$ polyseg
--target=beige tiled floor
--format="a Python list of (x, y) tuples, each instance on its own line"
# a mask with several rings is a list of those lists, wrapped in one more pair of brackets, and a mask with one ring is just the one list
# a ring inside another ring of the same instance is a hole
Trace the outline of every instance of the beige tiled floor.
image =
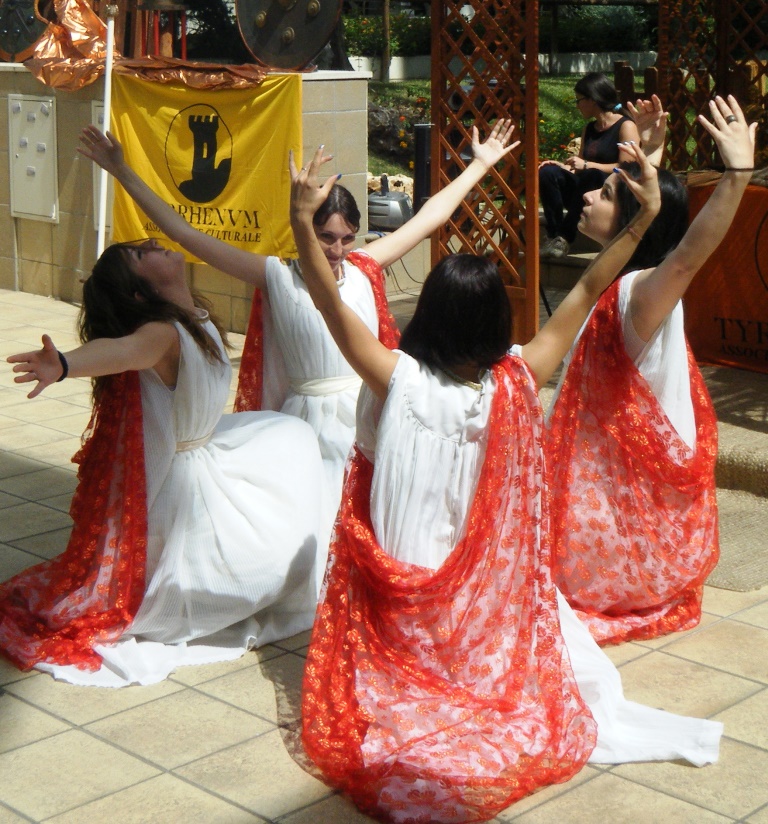
[[(0, 660), (0, 824), (27, 822), (138, 824), (281, 822), (288, 824), (348, 824), (370, 820), (295, 763), (285, 745), (294, 742), (301, 675), (308, 637), (303, 635), (249, 654), (236, 662), (180, 670), (163, 684), (112, 691), (71, 687), (42, 674), (24, 674)], [(526, 824), (632, 824), (745, 822), (768, 824), (768, 588), (744, 593), (706, 588), (705, 617), (699, 629), (670, 638), (613, 648), (609, 653), (621, 670), (629, 698), (677, 712), (719, 719), (726, 723), (720, 763), (699, 770), (681, 763), (636, 764), (605, 768), (588, 766), (569, 783), (545, 789), (505, 811), (496, 821)], [(32, 402), (11, 381), (10, 366), (0, 365), (0, 580), (64, 549), (69, 531), (67, 504), (76, 482), (70, 461), (89, 413), (88, 382), (68, 379)], [(42, 331), (50, 331), (60, 349), (74, 346), (72, 306), (18, 293), (0, 292), (0, 356), (37, 347)]]

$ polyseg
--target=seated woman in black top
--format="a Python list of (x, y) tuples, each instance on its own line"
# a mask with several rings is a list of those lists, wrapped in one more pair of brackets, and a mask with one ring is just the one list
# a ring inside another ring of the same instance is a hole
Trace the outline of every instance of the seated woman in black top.
[(576, 105), (581, 115), (588, 121), (582, 133), (580, 153), (565, 161), (545, 160), (539, 165), (539, 194), (546, 222), (547, 238), (541, 245), (541, 257), (564, 257), (575, 239), (584, 193), (600, 188), (619, 160), (618, 143), (628, 141), (641, 142), (635, 122), (624, 114), (612, 81), (602, 73), (592, 72), (579, 79), (574, 88)]

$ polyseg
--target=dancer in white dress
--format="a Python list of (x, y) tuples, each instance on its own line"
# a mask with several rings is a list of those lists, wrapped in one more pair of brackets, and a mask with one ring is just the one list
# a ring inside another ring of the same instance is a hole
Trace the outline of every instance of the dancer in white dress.
[[(307, 421), (317, 434), (327, 478), (329, 517), (333, 520), (337, 511), (345, 464), (354, 439), (355, 412), (361, 381), (343, 357), (311, 300), (301, 276), (299, 260), (284, 262), (274, 257), (266, 259), (265, 280), (269, 311), (262, 316), (265, 322), (263, 408), (276, 409)], [(361, 318), (372, 333), (378, 336), (379, 322), (371, 284), (367, 276), (349, 260), (341, 264), (340, 295), (346, 304)]]
[[(81, 153), (109, 171), (166, 236), (206, 263), (257, 288), (240, 370), (237, 410), (268, 408), (286, 412), (308, 421), (317, 434), (326, 471), (325, 520), (328, 536), (338, 509), (345, 464), (354, 440), (354, 413), (361, 382), (345, 360), (308, 295), (298, 261), (285, 261), (244, 251), (196, 230), (149, 189), (124, 161), (122, 149), (112, 134), (103, 135), (96, 127), (86, 127), (81, 136)], [(400, 338), (386, 304), (383, 269), (395, 263), (447, 221), (470, 190), (499, 158), (485, 149), (476, 152), (474, 161), (453, 181), (430, 198), (412, 218), (395, 231), (368, 244), (364, 251), (352, 252), (360, 225), (360, 212), (351, 194), (337, 183), (313, 217), (314, 230), (337, 281), (341, 299), (355, 311), (381, 342), (392, 349)]]
[[(305, 422), (273, 411), (222, 415), (230, 387), (231, 369), (219, 331), (186, 286), (183, 256), (149, 242), (138, 245), (114, 245), (105, 252), (85, 285), (82, 322), (84, 345), (61, 357), (47, 335), (41, 351), (11, 356), (17, 382), (38, 381), (31, 397), (62, 376), (96, 376), (94, 432), (81, 457), (80, 484), (73, 506), (74, 534), (65, 554), (22, 573), (0, 587), (0, 647), (17, 665), (42, 669), (72, 683), (113, 687), (162, 681), (177, 666), (236, 658), (248, 649), (310, 628), (315, 611), (322, 466), (314, 433)], [(112, 491), (103, 507), (99, 504), (99, 484)]]
[[(556, 584), (600, 643), (647, 639), (695, 627), (700, 621), (704, 582), (719, 556), (715, 475), (717, 424), (714, 408), (685, 337), (682, 298), (690, 282), (727, 233), (750, 178), (753, 164), (755, 123), (749, 128), (736, 101), (729, 97), (727, 117), (712, 103), (714, 126), (701, 121), (717, 142), (726, 170), (700, 215), (688, 226), (688, 197), (683, 183), (669, 172), (659, 171), (662, 210), (625, 266), (618, 270), (616, 282), (602, 296), (567, 361), (551, 408), (546, 449), (552, 472), (553, 571)], [(580, 231), (603, 244), (622, 228), (637, 207), (635, 199), (614, 173), (600, 190), (585, 194)]]
[[(641, 204), (637, 213), (594, 262), (541, 331), (528, 343), (507, 352), (511, 320), (502, 282), (492, 261), (467, 254), (448, 257), (429, 274), (399, 353), (385, 350), (336, 297), (331, 274), (311, 231), (311, 215), (332, 181), (317, 189), (317, 173), (325, 158), (318, 152), (307, 172), (292, 167), (292, 221), (310, 292), (345, 355), (365, 382), (358, 413), (358, 450), (351, 463), (308, 658), (303, 696), (303, 739), (306, 750), (330, 783), (348, 793), (361, 809), (384, 820), (449, 822), (482, 821), (542, 785), (568, 780), (589, 758), (601, 762), (685, 758), (698, 766), (716, 760), (722, 724), (680, 717), (629, 702), (623, 697), (619, 674), (559, 596), (550, 578), (548, 524), (542, 447), (543, 415), (536, 392), (557, 367), (602, 290), (629, 256), (660, 208), (656, 172), (637, 147), (627, 147), (641, 165), (640, 181), (619, 173)], [(493, 132), (491, 137), (508, 153), (509, 133)]]

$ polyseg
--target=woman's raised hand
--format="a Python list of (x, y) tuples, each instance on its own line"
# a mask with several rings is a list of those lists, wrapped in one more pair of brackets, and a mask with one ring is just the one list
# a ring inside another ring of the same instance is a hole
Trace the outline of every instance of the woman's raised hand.
[(22, 373), (13, 378), (15, 383), (22, 383), (37, 381), (37, 385), (26, 397), (33, 398), (40, 394), (46, 387), (60, 379), (65, 371), (58, 352), (49, 335), (42, 335), (43, 346), (41, 350), (9, 356), (7, 362), (16, 364), (13, 368), (13, 372)]
[(641, 147), (633, 142), (620, 144), (627, 161), (636, 161), (640, 168), (640, 179), (635, 179), (623, 169), (617, 167), (617, 172), (621, 177), (642, 208), (657, 214), (661, 204), (661, 198), (658, 180), (658, 170), (650, 161)]
[(116, 137), (108, 131), (104, 134), (96, 126), (90, 125), (81, 130), (80, 139), (81, 146), (77, 148), (79, 153), (95, 162), (109, 173), (114, 175), (118, 168), (123, 164), (124, 160), (122, 147)]
[(478, 160), (488, 168), (492, 167), (501, 159), (519, 145), (520, 141), (510, 142), (515, 127), (511, 119), (502, 118), (495, 123), (486, 141), (481, 144), (477, 127), (473, 125), (472, 132), (472, 150), (474, 159)]
[(635, 122), (642, 144), (644, 152), (651, 157), (662, 150), (666, 137), (668, 114), (664, 109), (660, 99), (657, 95), (653, 94), (650, 99), (638, 99), (634, 105), (631, 101), (627, 101), (627, 108)]
[(747, 124), (745, 117), (737, 101), (731, 94), (725, 99), (719, 96), (709, 102), (711, 121), (702, 115), (698, 115), (698, 121), (715, 140), (726, 170), (752, 171), (754, 166), (754, 151), (757, 123)]
[(311, 220), (315, 213), (327, 198), (333, 185), (339, 180), (341, 174), (330, 176), (323, 185), (318, 185), (318, 173), (321, 166), (333, 159), (333, 155), (325, 155), (323, 144), (316, 151), (312, 161), (308, 164), (297, 170), (292, 150), (289, 154), (289, 167), (291, 178), (291, 213), (292, 217)]

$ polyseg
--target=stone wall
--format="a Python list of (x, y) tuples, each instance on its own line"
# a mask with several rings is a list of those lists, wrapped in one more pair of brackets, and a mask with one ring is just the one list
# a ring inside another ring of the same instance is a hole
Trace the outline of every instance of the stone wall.
[[(78, 137), (82, 128), (92, 121), (92, 102), (103, 99), (103, 82), (98, 82), (78, 92), (57, 91), (39, 82), (21, 64), (0, 64), (0, 288), (23, 291), (77, 303), (81, 296), (81, 279), (88, 274), (96, 256), (96, 233), (94, 217), (94, 171), (92, 163), (77, 153)], [(344, 185), (352, 192), (361, 208), (363, 219), (360, 235), (366, 234), (367, 170), (367, 86), (369, 74), (324, 71), (304, 75), (302, 92), (304, 158), (310, 157), (321, 143), (335, 156), (324, 170), (329, 174), (342, 173)], [(8, 98), (12, 93), (55, 99), (58, 202), (58, 223), (11, 216)], [(205, 265), (189, 265), (190, 282), (213, 302), (216, 312), (231, 331), (243, 332), (247, 322), (252, 288)]]

